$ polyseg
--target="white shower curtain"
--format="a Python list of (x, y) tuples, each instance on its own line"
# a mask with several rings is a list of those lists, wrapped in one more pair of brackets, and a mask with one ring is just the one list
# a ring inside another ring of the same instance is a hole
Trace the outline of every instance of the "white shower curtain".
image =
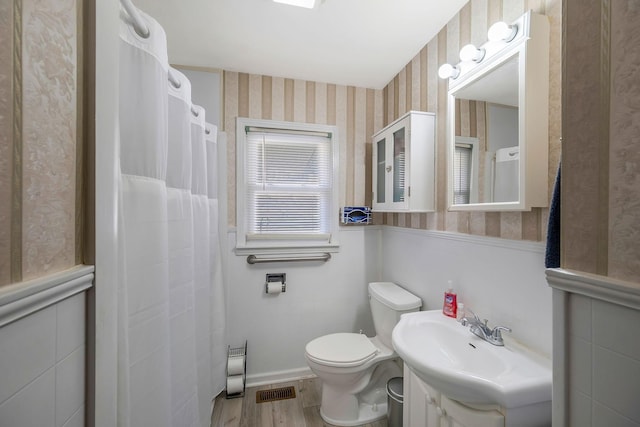
[(225, 302), (226, 294), (222, 277), (221, 250), (218, 229), (219, 225), (218, 204), (218, 181), (217, 177), (218, 159), (217, 126), (206, 123), (206, 137), (208, 184), (208, 199), (210, 211), (210, 231), (211, 275), (212, 292), (211, 309), (212, 316), (211, 323), (212, 385), (214, 394), (217, 394), (226, 387), (226, 354), (227, 350), (226, 343), (226, 307)]
[(212, 214), (208, 192), (207, 154), (205, 138), (205, 110), (191, 103), (190, 83), (186, 77), (174, 69), (170, 72), (180, 83), (179, 88), (168, 82), (168, 63), (165, 34), (161, 26), (149, 16), (140, 13), (150, 30), (149, 38), (142, 38), (133, 29), (132, 22), (123, 10), (120, 31), (120, 181), (118, 233), (119, 238), (118, 339), (118, 425), (126, 427), (151, 426), (209, 426), (212, 400), (221, 389), (221, 354), (227, 350), (224, 340), (224, 299), (221, 286), (219, 261), (212, 260), (211, 254), (219, 255), (217, 227), (212, 235), (210, 227), (217, 211)]
[(120, 26), (120, 141), (121, 201), (119, 212), (120, 273), (118, 314), (120, 327), (118, 333), (118, 423), (120, 427), (135, 427), (144, 425), (171, 426), (171, 393), (170, 380), (168, 262), (167, 197), (165, 182), (167, 150), (167, 74), (168, 64), (164, 30), (152, 19), (143, 14), (152, 34), (146, 39), (140, 38), (124, 18)]
[(168, 143), (167, 188), (169, 244), (169, 270), (170, 344), (171, 366), (172, 426), (202, 426), (200, 421), (198, 389), (197, 385), (195, 324), (193, 215), (191, 189), (192, 161), (191, 132), (191, 86), (189, 80), (177, 70), (171, 69), (171, 73), (177, 82), (169, 84), (168, 115)]
[(203, 108), (192, 104), (191, 127), (192, 157), (193, 161), (192, 172), (192, 200), (194, 225), (193, 229), (194, 237), (194, 270), (196, 331), (196, 351), (198, 382), (198, 391), (200, 395), (200, 414), (203, 418), (211, 409), (212, 384), (211, 367), (211, 299), (212, 295), (211, 284), (210, 257), (210, 216), (207, 191), (207, 171), (205, 137), (205, 112)]

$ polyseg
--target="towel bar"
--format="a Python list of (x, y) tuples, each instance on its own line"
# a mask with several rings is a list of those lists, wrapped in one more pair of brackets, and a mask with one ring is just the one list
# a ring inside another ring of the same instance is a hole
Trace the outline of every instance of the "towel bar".
[(321, 261), (325, 262), (331, 259), (331, 253), (325, 253), (320, 255), (298, 256), (267, 257), (262, 258), (255, 255), (249, 255), (247, 258), (247, 263), (250, 264), (262, 263), (285, 262), (312, 261)]

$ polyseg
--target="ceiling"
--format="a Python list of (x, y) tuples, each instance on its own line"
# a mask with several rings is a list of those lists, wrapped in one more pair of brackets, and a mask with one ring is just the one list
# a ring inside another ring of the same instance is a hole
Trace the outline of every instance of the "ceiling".
[(208, 67), (241, 72), (379, 89), (383, 88), (461, 8), (468, 0), (323, 0), (315, 9), (306, 9), (273, 2), (269, 0), (132, 0), (136, 6), (156, 19), (163, 27), (167, 34), (169, 61), (174, 64)]

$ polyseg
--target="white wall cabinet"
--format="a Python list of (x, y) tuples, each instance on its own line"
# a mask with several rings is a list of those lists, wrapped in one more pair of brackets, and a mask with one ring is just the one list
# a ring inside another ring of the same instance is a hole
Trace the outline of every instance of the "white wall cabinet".
[(373, 174), (372, 185), (373, 195), (372, 210), (380, 212), (431, 212), (435, 210), (435, 114), (426, 112), (410, 111), (377, 133), (373, 137)]
[(410, 427), (422, 426), (427, 427), (505, 427), (505, 415), (494, 409), (478, 410), (461, 404), (442, 395), (435, 389), (420, 379), (405, 365), (404, 372), (404, 390), (403, 427)]

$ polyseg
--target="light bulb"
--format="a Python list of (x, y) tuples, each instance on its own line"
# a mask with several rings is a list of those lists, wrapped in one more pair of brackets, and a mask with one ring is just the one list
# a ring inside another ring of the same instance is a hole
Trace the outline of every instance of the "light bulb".
[(495, 23), (489, 28), (488, 35), (488, 39), (491, 41), (504, 41), (508, 42), (512, 40), (517, 33), (518, 29), (517, 25), (509, 25), (504, 22), (500, 21)]
[(461, 61), (469, 61), (480, 62), (484, 58), (485, 54), (485, 49), (481, 49), (477, 48), (472, 44), (466, 44), (460, 51), (459, 57)]
[(458, 77), (460, 73), (460, 69), (457, 67), (447, 63), (446, 63), (439, 67), (438, 73), (439, 77), (443, 79), (452, 78), (454, 79)]

